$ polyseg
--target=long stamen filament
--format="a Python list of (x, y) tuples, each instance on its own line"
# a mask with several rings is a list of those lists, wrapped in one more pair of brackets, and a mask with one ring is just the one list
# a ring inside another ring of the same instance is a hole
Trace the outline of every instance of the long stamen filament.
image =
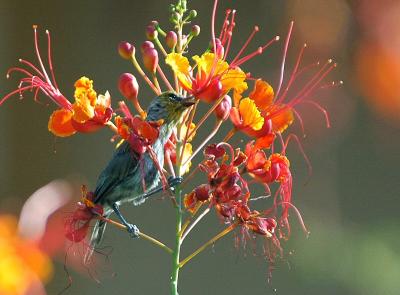
[(245, 43), (235, 57), (232, 61), (231, 63), (235, 63), (240, 57), (241, 55), (250, 43), (251, 41), (254, 37), (257, 32), (259, 32), (259, 27), (257, 26), (255, 26), (252, 32)]
[(215, 135), (218, 131), (223, 122), (222, 120), (218, 120), (213, 130), (212, 131), (200, 145), (192, 154), (184, 163), (183, 166), (184, 166), (192, 160), (202, 149)]
[(50, 70), (50, 71), (52, 78), (52, 82), (53, 82), (56, 89), (59, 89), (58, 85), (56, 81), (54, 71), (52, 62), (51, 47), (51, 40), (50, 33), (47, 29), (46, 31), (48, 42), (48, 62)]
[(179, 267), (181, 268), (188, 262), (204, 250), (209, 246), (213, 244), (221, 238), (228, 234), (229, 233), (236, 228), (239, 224), (240, 223), (235, 223), (226, 228), (214, 237), (204, 244), (191, 254), (179, 263)]
[(54, 87), (51, 83), (51, 82), (43, 64), (39, 50), (38, 41), (37, 30), (37, 26), (35, 25), (33, 26), (34, 32), (34, 45), (37, 58), (38, 58), (39, 64), (42, 70), (44, 76), (47, 83), (53, 87)]
[(285, 67), (286, 59), (291, 36), (293, 28), (294, 23), (292, 20), (289, 27), (289, 29), (285, 43), (284, 49), (283, 52), (283, 56), (281, 66), (280, 77), (278, 87), (276, 94), (276, 97), (279, 97), (279, 94), (283, 83)]
[(184, 232), (181, 238), (181, 241), (183, 241), (197, 224), (210, 212), (211, 208), (209, 207), (207, 207), (190, 225)]
[(224, 98), (225, 94), (221, 96), (207, 112), (200, 120), (196, 126), (193, 130), (188, 137), (191, 137), (198, 129), (207, 119), (217, 107), (221, 102)]

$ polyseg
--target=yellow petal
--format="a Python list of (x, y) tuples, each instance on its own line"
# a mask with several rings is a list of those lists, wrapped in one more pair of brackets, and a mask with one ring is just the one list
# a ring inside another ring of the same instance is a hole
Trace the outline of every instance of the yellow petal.
[(185, 139), (187, 131), (189, 133), (190, 137), (187, 138), (187, 142), (191, 142), (193, 139), (196, 133), (197, 132), (192, 133), (196, 126), (195, 123), (192, 122), (189, 128), (188, 128), (187, 124), (182, 124), (180, 132), (180, 140), (183, 141)]
[(54, 134), (55, 135), (61, 137), (66, 137), (74, 134), (76, 131), (73, 127), (71, 123), (72, 115), (73, 117), (73, 112), (65, 109), (60, 109), (53, 112), (49, 119), (48, 126), (48, 130)]
[(172, 68), (173, 72), (177, 75), (178, 79), (182, 85), (184, 87), (187, 89), (191, 88), (190, 72), (191, 68), (188, 59), (181, 54), (175, 53), (171, 53), (167, 55), (165, 62)]
[(75, 82), (74, 87), (77, 88), (83, 88), (88, 89), (93, 88), (93, 81), (88, 78), (84, 76), (83, 76)]
[(272, 123), (273, 131), (282, 133), (284, 131), (292, 124), (294, 120), (294, 116), (293, 112), (291, 108), (285, 105), (274, 105), (274, 107), (269, 110), (270, 117), (272, 121)]
[(229, 67), (228, 63), (218, 58), (216, 62), (214, 53), (204, 53), (201, 57), (197, 56), (193, 56), (193, 60), (197, 63), (198, 71), (203, 72), (208, 75), (209, 74), (210, 74), (212, 69), (214, 68), (213, 74), (214, 76), (220, 74), (221, 74), (226, 71)]
[[(182, 163), (185, 163), (189, 158), (192, 154), (193, 153), (192, 146), (190, 143), (187, 143), (185, 146), (184, 151), (182, 157)], [(188, 162), (188, 163), (184, 165), (181, 169), (181, 171), (183, 171), (182, 175), (187, 173), (188, 172), (189, 172), (191, 165), (191, 161)]]
[(232, 68), (230, 69), (229, 69), (222, 75), (221, 80), (223, 91), (226, 92), (232, 89), (239, 94), (243, 93), (248, 87), (247, 83), (245, 82), (246, 78), (246, 74), (239, 68)]
[(273, 101), (274, 97), (274, 91), (271, 85), (267, 83), (267, 82), (260, 79), (258, 79), (255, 84), (253, 91), (250, 93), (249, 97), (256, 103), (257, 107), (261, 110), (265, 110), (269, 107), (270, 107)]
[(77, 102), (78, 100), (80, 104), (85, 104), (87, 103), (82, 101), (84, 100), (88, 100), (91, 105), (95, 107), (97, 100), (97, 94), (95, 90), (94, 92), (93, 85), (93, 81), (86, 77), (82, 77), (76, 81), (74, 85), (75, 87), (75, 91), (74, 96)]
[(243, 127), (249, 127), (256, 131), (261, 129), (264, 123), (264, 119), (261, 115), (261, 114), (253, 100), (247, 97), (247, 98), (242, 99), (239, 104), (239, 111), (242, 118), (242, 123)]
[(95, 113), (95, 109), (90, 103), (88, 100), (83, 100), (82, 103), (78, 102), (78, 101), (73, 104), (73, 118), (76, 122), (83, 123), (84, 123), (94, 117)]

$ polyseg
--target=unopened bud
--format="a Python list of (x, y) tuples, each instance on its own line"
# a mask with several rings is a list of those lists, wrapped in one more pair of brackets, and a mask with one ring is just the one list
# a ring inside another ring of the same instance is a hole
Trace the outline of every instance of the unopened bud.
[(215, 40), (215, 44), (216, 50), (214, 49), (214, 45), (212, 41), (211, 44), (211, 51), (216, 54), (218, 58), (222, 59), (224, 55), (224, 47), (223, 47), (221, 42), (217, 37)]
[(274, 181), (278, 180), (279, 176), (280, 176), (281, 168), (279, 164), (280, 163), (272, 163), (270, 170), (271, 178), (272, 181)]
[(146, 27), (146, 36), (149, 40), (153, 40), (157, 38), (158, 36), (158, 31), (157, 31), (155, 26), (154, 25), (150, 25)]
[(131, 44), (129, 42), (123, 41), (119, 43), (118, 47), (118, 51), (121, 57), (125, 59), (130, 59), (135, 53), (135, 47)]
[(226, 94), (220, 103), (216, 108), (214, 112), (215, 112), (216, 117), (221, 120), (225, 120), (229, 117), (232, 106), (232, 100), (230, 96)]
[(200, 33), (200, 26), (196, 25), (194, 25), (193, 27), (192, 25), (191, 34), (191, 35), (195, 37), (199, 35)]
[(177, 34), (173, 31), (169, 31), (166, 36), (166, 38), (165, 40), (168, 47), (172, 49), (173, 48), (176, 46), (177, 42)]
[(172, 13), (170, 18), (170, 22), (176, 24), (177, 24), (180, 18), (180, 14), (175, 11), (175, 12)]
[(196, 17), (197, 15), (197, 11), (195, 10), (191, 10), (189, 13), (189, 19), (192, 19)]
[(145, 41), (141, 46), (141, 49), (142, 55), (146, 49), (150, 48), (154, 48), (154, 46), (153, 42), (149, 41)]
[(149, 24), (149, 26), (154, 26), (156, 29), (159, 24), (158, 21), (154, 20), (152, 20)]
[(139, 86), (136, 79), (132, 74), (128, 73), (123, 73), (119, 78), (118, 83), (118, 87), (122, 95), (126, 98), (130, 100), (137, 100), (138, 93), (139, 89)]
[(143, 59), (143, 62), (146, 69), (155, 74), (158, 63), (158, 53), (156, 49), (154, 48), (148, 48), (144, 50), (142, 55)]
[(205, 201), (209, 200), (210, 196), (210, 186), (207, 184), (203, 184), (195, 188), (194, 193), (195, 191), (195, 196), (198, 201)]

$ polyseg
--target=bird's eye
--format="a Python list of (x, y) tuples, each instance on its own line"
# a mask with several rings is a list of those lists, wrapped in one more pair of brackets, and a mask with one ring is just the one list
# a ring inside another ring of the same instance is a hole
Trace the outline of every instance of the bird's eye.
[(174, 101), (179, 101), (180, 100), (178, 96), (177, 95), (172, 93), (170, 96), (170, 99)]

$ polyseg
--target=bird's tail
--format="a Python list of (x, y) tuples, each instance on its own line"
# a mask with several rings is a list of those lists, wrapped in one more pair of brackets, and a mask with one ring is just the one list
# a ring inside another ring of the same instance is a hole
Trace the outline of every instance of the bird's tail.
[[(103, 238), (103, 237), (107, 223), (106, 221), (102, 220), (97, 220), (92, 231), (92, 232), (88, 248), (87, 249), (84, 258), (84, 262), (85, 264), (89, 264), (91, 260), (93, 254), (95, 250), (100, 244)], [(108, 218), (111, 213), (103, 216)]]

